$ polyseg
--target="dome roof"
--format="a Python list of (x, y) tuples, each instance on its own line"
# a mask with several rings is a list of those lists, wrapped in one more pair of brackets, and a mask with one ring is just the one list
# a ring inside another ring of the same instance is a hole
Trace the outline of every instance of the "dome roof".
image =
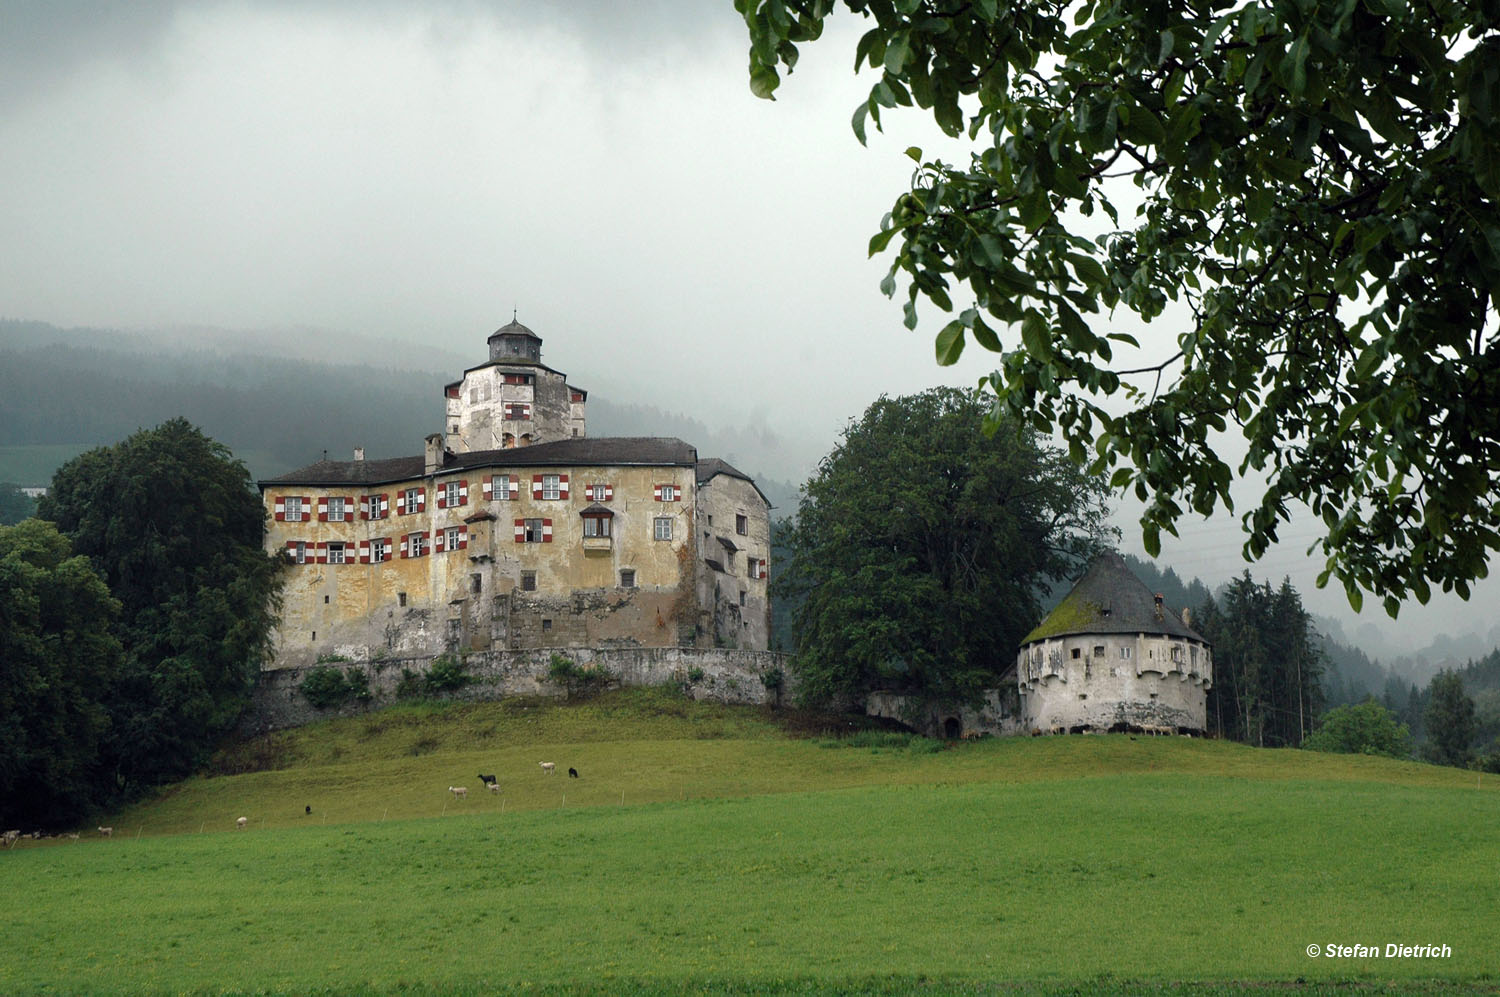
[(1208, 644), (1206, 640), (1182, 620), (1179, 610), (1164, 606), (1158, 614), (1155, 595), (1130, 570), (1123, 557), (1114, 551), (1095, 558), (1087, 572), (1062, 601), (1022, 642), (1023, 646), (1041, 640), (1075, 634), (1111, 634), (1140, 633), (1180, 637)]
[(513, 318), (512, 322), (498, 329), (487, 338), (492, 339), (503, 336), (522, 336), (531, 338), (540, 342), (542, 338)]

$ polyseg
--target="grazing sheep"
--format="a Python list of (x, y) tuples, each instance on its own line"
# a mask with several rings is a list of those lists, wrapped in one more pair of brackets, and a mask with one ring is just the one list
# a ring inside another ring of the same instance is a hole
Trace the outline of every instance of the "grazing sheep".
[(112, 836), (113, 830), (112, 826), (108, 827), (101, 826), (97, 829), (102, 836), (108, 837)]
[(487, 788), (493, 793), (497, 793), (501, 791), (497, 781), (487, 782)]
[(248, 818), (242, 816), (236, 819), (236, 823), (237, 829), (242, 831), (246, 829), (248, 825)]
[(570, 778), (579, 778), (579, 774), (576, 768), (569, 767), (568, 774)]
[(454, 794), (455, 799), (467, 797), (467, 787), (459, 787), (451, 786), (447, 789)]
[(18, 830), (8, 830), (3, 833), (3, 842), (6, 848), (10, 848), (14, 846), (22, 833)]
[(539, 764), (544, 773), (550, 775), (554, 773), (555, 767), (555, 763), (551, 762), (540, 762)]
[(496, 775), (492, 774), (487, 775), (483, 774), (480, 774), (476, 776), (479, 780), (487, 785), (491, 785), (497, 782)]

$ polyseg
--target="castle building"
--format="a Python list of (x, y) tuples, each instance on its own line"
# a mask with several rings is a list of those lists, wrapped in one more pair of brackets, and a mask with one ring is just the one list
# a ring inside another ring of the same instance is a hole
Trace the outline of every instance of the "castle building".
[(332, 656), (357, 660), (424, 656), (452, 652), (582, 647), (728, 647), (765, 651), (769, 641), (769, 503), (751, 478), (720, 459), (701, 459), (693, 446), (672, 437), (595, 438), (586, 436), (586, 393), (541, 361), (541, 337), (514, 320), (488, 337), (489, 359), (446, 386), (443, 432), (427, 436), (422, 454), (394, 459), (321, 461), (259, 483), (268, 516), (267, 547), (290, 561), (273, 668), (301, 667)]
[(1068, 595), (1023, 641), (1015, 663), (1023, 730), (1050, 732), (1119, 731), (1141, 729), (1154, 732), (1198, 733), (1206, 728), (1206, 696), (1213, 679), (1212, 647), (1192, 628), (1187, 610), (1180, 617), (1136, 578), (1120, 555), (1112, 552), (1098, 557)]

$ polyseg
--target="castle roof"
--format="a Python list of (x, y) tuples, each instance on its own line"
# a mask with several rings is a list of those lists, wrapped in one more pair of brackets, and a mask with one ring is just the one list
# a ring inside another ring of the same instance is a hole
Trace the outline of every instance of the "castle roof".
[(490, 335), (489, 339), (504, 336), (518, 335), (528, 337), (539, 342), (543, 340), (531, 330), (513, 318), (512, 322), (498, 329)]
[[(445, 454), (442, 468), (437, 473), (496, 467), (651, 466), (674, 466), (697, 467), (697, 449), (679, 439), (655, 437), (579, 437), (515, 448)], [(315, 485), (375, 485), (425, 477), (425, 456), (418, 455), (380, 460), (338, 461), (322, 460), (285, 474), (260, 481), (261, 486), (296, 484)]]
[(696, 462), (696, 482), (700, 485), (706, 484), (714, 477), (721, 474), (742, 479), (752, 485), (768, 507), (772, 507), (770, 502), (751, 476), (737, 469), (722, 459), (716, 458), (707, 458)]
[(1022, 642), (1023, 646), (1040, 640), (1075, 634), (1127, 634), (1142, 633), (1185, 638), (1207, 644), (1205, 639), (1181, 620), (1180, 612), (1164, 605), (1159, 615), (1154, 594), (1130, 570), (1123, 557), (1114, 551), (1096, 557), (1085, 575), (1059, 604)]

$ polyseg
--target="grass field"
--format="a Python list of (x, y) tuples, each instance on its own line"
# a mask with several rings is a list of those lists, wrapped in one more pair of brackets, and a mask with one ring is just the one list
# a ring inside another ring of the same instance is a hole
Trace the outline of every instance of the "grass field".
[[(112, 819), (115, 837), (30, 843), (0, 856), (0, 894), (13, 898), (0, 965), (0, 992), (363, 992), (488, 993), (498, 989), (616, 992), (1114, 993), (1257, 990), (1303, 979), (1331, 992), (1491, 992), (1500, 957), (1500, 794), (1472, 774), (1426, 766), (1169, 738), (1087, 737), (995, 740), (952, 746), (865, 734), (861, 747), (788, 736), (764, 714), (635, 692), (572, 709), (531, 703), (397, 710), (292, 732), (224, 756), (219, 768), (278, 767), (196, 779)], [(1309, 957), (1308, 945), (1447, 944), (1447, 958)], [(484, 793), (473, 773), (494, 770), (504, 792)], [(470, 787), (467, 801), (445, 793), (451, 783)], [(540, 760), (556, 761), (559, 775), (543, 775)]]

